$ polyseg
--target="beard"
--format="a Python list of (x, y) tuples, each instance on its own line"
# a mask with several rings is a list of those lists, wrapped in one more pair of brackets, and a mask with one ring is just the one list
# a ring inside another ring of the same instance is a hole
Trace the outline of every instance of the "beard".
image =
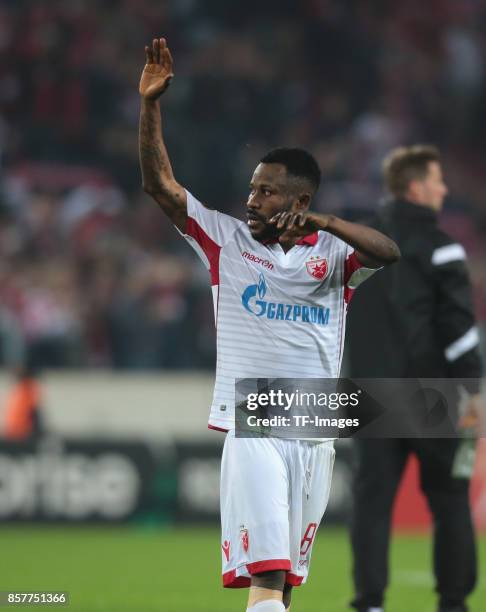
[(287, 212), (291, 211), (293, 203), (293, 201), (291, 197), (288, 202), (276, 212), (272, 214), (267, 218), (256, 212), (251, 213), (255, 218), (255, 223), (253, 227), (249, 226), (250, 233), (254, 239), (261, 242), (271, 240), (276, 240), (286, 230), (283, 228), (277, 228), (276, 224), (270, 224), (269, 221), (275, 214)]

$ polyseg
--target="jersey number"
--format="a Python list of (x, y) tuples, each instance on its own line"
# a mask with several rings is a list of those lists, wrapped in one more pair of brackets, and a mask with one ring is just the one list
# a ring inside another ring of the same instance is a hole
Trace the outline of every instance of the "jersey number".
[(306, 555), (308, 551), (312, 544), (317, 528), (317, 523), (309, 523), (309, 524), (305, 532), (301, 542), (300, 555), (302, 556)]

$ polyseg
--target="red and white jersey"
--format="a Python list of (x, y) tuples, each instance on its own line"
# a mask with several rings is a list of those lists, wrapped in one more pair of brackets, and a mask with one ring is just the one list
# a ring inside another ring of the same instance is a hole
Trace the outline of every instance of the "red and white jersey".
[(260, 243), (252, 237), (246, 223), (220, 212), (207, 209), (187, 191), (188, 219), (184, 236), (201, 258), (210, 272), (217, 334), (217, 361), (215, 386), (208, 427), (225, 430), (234, 429), (235, 378), (335, 378), (339, 376), (343, 349), (347, 305), (355, 288), (376, 271), (362, 266), (351, 247), (340, 239), (324, 231), (308, 235), (285, 253), (279, 243)]

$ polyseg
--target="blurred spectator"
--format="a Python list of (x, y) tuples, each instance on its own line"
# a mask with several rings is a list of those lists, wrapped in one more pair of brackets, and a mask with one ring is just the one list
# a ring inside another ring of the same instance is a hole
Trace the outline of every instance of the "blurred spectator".
[(42, 398), (40, 384), (33, 370), (30, 366), (28, 367), (20, 367), (16, 373), (16, 380), (7, 397), (6, 402), (4, 436), (6, 439), (20, 441), (34, 438), (42, 432), (43, 428), (42, 424), (41, 405)]
[[(318, 208), (354, 218), (375, 207), (380, 195), (379, 162), (385, 150), (414, 141), (432, 140), (441, 146), (452, 190), (448, 205), (455, 219), (470, 220), (471, 232), (462, 241), (468, 251), (479, 302), (485, 253), (481, 246), (486, 223), (484, 150), (486, 141), (484, 62), (486, 8), (483, 3), (437, 0), (427, 3), (411, 0), (405, 4), (332, 0), (222, 2), (123, 0), (20, 0), (3, 2), (0, 11), (0, 351), (3, 363), (15, 365), (23, 353), (43, 367), (96, 366), (127, 368), (213, 367), (213, 325), (203, 305), (211, 298), (199, 276), (205, 274), (140, 189), (137, 142), (138, 82), (144, 59), (143, 46), (156, 35), (166, 35), (177, 58), (171, 96), (164, 102), (165, 132), (178, 179), (212, 207), (242, 215), (249, 173), (263, 152), (279, 144), (308, 147), (318, 159), (326, 179), (317, 200)], [(485, 320), (484, 305), (477, 314)]]

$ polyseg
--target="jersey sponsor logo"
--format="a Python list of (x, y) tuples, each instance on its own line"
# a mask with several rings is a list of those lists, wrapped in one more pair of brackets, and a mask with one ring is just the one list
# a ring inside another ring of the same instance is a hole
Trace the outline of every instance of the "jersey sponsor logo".
[(230, 542), (227, 540), (225, 540), (222, 545), (222, 549), (224, 554), (226, 558), (226, 561), (229, 562), (230, 548)]
[(267, 293), (267, 287), (264, 275), (260, 273), (258, 285), (249, 285), (242, 294), (242, 304), (247, 311), (259, 317), (264, 317), (270, 320), (283, 320), (293, 322), (299, 322), (323, 325), (328, 325), (330, 316), (330, 309), (322, 306), (310, 306), (299, 304), (288, 304), (277, 302), (268, 301), (264, 299)]
[(323, 280), (327, 276), (328, 270), (328, 264), (325, 258), (316, 257), (312, 257), (306, 264), (306, 268), (308, 273), (314, 278), (318, 280)]
[(265, 267), (270, 270), (273, 270), (274, 266), (270, 261), (262, 258), (247, 251), (243, 251), (245, 252), (242, 252), (242, 257), (248, 260), (261, 265)]

